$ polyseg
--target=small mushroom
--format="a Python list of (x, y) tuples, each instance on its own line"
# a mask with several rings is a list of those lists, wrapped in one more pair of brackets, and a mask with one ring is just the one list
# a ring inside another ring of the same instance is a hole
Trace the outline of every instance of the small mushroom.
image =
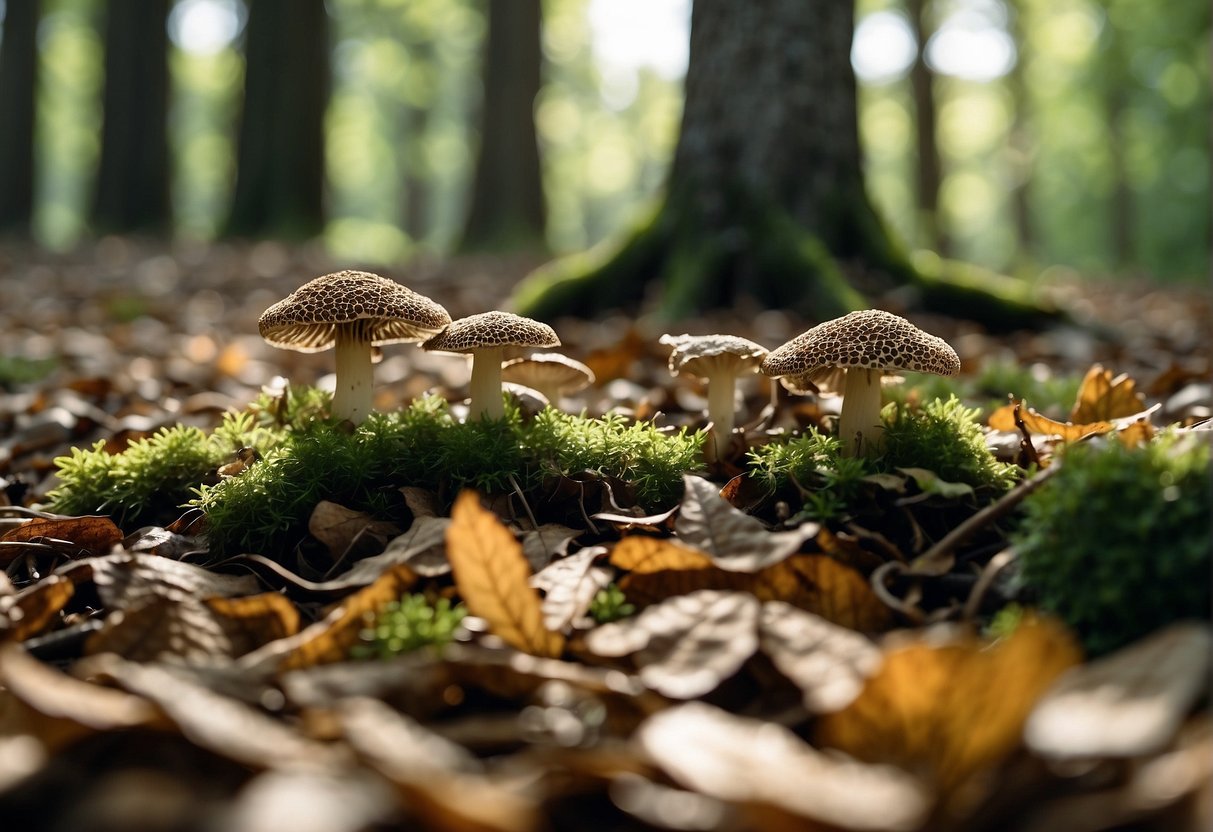
[(908, 371), (953, 376), (959, 372), (960, 364), (957, 354), (946, 342), (925, 332), (899, 316), (880, 310), (858, 311), (817, 325), (769, 353), (762, 363), (761, 371), (771, 377), (791, 377), (794, 385), (820, 381), (838, 369), (846, 371), (842, 387), (843, 402), (839, 420), (839, 435), (850, 455), (858, 455), (875, 446), (881, 426), (881, 374), (890, 371)]
[(262, 337), (272, 346), (307, 353), (336, 348), (336, 387), (332, 407), (332, 417), (359, 423), (373, 410), (373, 350), (380, 345), (421, 341), (440, 331), (450, 323), (449, 314), (441, 305), (389, 279), (367, 272), (347, 270), (314, 278), (267, 309), (259, 319), (258, 328)]
[(537, 353), (527, 357), (512, 359), (502, 365), (502, 378), (504, 382), (523, 385), (541, 393), (553, 407), (557, 407), (562, 396), (582, 390), (595, 381), (595, 376), (591, 369), (582, 363), (558, 353)]
[(472, 358), (469, 413), (473, 419), (501, 419), (504, 414), (502, 382), (502, 363), (506, 349), (512, 347), (552, 347), (560, 345), (560, 341), (550, 326), (528, 318), (505, 312), (495, 311), (473, 315), (453, 321), (445, 330), (432, 337), (422, 345), (425, 350), (469, 354)]
[(708, 387), (708, 417), (712, 424), (708, 456), (711, 460), (727, 448), (735, 425), (735, 382), (738, 376), (757, 372), (761, 362), (768, 352), (765, 348), (752, 341), (739, 337), (719, 334), (697, 336), (684, 334), (676, 336), (667, 334), (660, 337), (660, 343), (673, 347), (669, 359), (669, 372), (676, 377), (682, 373), (705, 379)]

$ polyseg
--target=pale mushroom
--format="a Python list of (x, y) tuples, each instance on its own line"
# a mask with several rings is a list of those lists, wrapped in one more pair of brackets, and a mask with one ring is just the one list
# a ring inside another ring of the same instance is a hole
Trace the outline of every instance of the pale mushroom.
[(272, 346), (307, 353), (336, 348), (336, 385), (332, 407), (332, 417), (359, 423), (373, 410), (373, 350), (380, 345), (421, 341), (440, 331), (450, 323), (450, 316), (441, 305), (389, 279), (367, 272), (346, 270), (313, 279), (267, 309), (259, 319), (258, 328), (262, 337)]
[(502, 378), (504, 382), (522, 385), (537, 391), (544, 396), (553, 407), (557, 407), (562, 396), (582, 390), (595, 381), (595, 376), (591, 369), (582, 363), (558, 353), (537, 353), (530, 356), (508, 360), (502, 365)]
[(735, 381), (740, 376), (757, 372), (768, 351), (756, 343), (740, 337), (728, 335), (667, 335), (660, 337), (660, 343), (673, 347), (669, 359), (669, 372), (676, 377), (683, 373), (704, 379), (708, 389), (708, 417), (712, 425), (708, 455), (712, 459), (726, 449), (735, 427)]
[(468, 354), (472, 356), (469, 414), (474, 419), (501, 419), (505, 413), (502, 386), (502, 364), (506, 349), (513, 347), (535, 347), (548, 348), (560, 345), (560, 341), (550, 326), (532, 319), (505, 312), (495, 311), (473, 315), (453, 321), (445, 330), (432, 337), (422, 345), (425, 350)]
[(881, 374), (890, 371), (906, 371), (955, 376), (960, 370), (958, 354), (946, 342), (925, 332), (899, 316), (880, 310), (867, 310), (852, 313), (816, 326), (769, 353), (762, 363), (761, 371), (771, 377), (791, 377), (796, 384), (818, 381), (839, 369), (846, 371), (841, 388), (843, 399), (838, 432), (849, 455), (858, 455), (876, 446), (881, 425)]

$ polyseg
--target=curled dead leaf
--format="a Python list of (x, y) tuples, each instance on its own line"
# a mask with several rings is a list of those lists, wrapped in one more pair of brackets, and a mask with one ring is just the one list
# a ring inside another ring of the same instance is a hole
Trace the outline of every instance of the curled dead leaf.
[(447, 553), (459, 593), (471, 613), (488, 621), (493, 633), (515, 648), (537, 656), (558, 656), (564, 649), (564, 636), (546, 629), (540, 599), (530, 584), (531, 570), (521, 545), (495, 515), (482, 507), (475, 492), (465, 490), (455, 501), (447, 534)]
[(309, 518), (308, 527), (309, 533), (324, 545), (335, 560), (345, 557), (359, 544), (381, 547), (386, 541), (399, 535), (402, 530), (394, 523), (375, 519), (368, 513), (353, 510), (331, 501), (322, 500), (314, 508)]
[(597, 592), (607, 586), (611, 580), (611, 571), (594, 565), (595, 559), (606, 552), (605, 547), (588, 547), (571, 556), (555, 561), (531, 578), (531, 586), (545, 593), (542, 603), (545, 627), (552, 631), (561, 631), (586, 615)]
[[(106, 554), (123, 541), (123, 533), (108, 516), (81, 516), (57, 518), (34, 518), (23, 524), (9, 530), (0, 538), (0, 542), (14, 543), (29, 542), (45, 542), (73, 557)], [(0, 547), (0, 565), (6, 564), (19, 554), (20, 547)]]
[(0, 642), (19, 642), (41, 633), (55, 618), (76, 592), (74, 583), (58, 575), (51, 575), (15, 594), (0, 596)]

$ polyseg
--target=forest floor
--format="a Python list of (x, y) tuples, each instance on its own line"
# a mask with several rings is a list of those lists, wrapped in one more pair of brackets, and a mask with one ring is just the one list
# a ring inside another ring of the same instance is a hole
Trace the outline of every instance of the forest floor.
[[(263, 391), (331, 382), (332, 353), (307, 355), (270, 348), (256, 333), (260, 312), (312, 277), (344, 267), (310, 247), (157, 244), (108, 238), (71, 255), (7, 246), (0, 255), (0, 646), (0, 826), (46, 830), (677, 829), (1093, 829), (1206, 829), (1213, 819), (1210, 719), (1192, 707), (1207, 702), (1207, 627), (1196, 639), (1198, 659), (1163, 681), (1147, 672), (1193, 650), (1185, 632), (1099, 677), (1120, 691), (1121, 711), (1104, 701), (1099, 712), (1127, 727), (1133, 706), (1166, 712), (1147, 740), (1091, 746), (1091, 727), (1074, 728), (1076, 752), (1059, 739), (1025, 741), (1023, 728), (1058, 675), (1082, 660), (1065, 626), (1046, 617), (999, 641), (973, 613), (997, 572), (1006, 541), (989, 532), (967, 563), (909, 580), (914, 564), (951, 530), (994, 502), (916, 493), (901, 503), (917, 533), (910, 544), (879, 528), (794, 522), (736, 486), (713, 496), (746, 466), (740, 453), (690, 481), (678, 511), (643, 517), (612, 505), (521, 557), (529, 529), (524, 512), (467, 504), (449, 522), (451, 495), (405, 494), (414, 526), (366, 534), (369, 517), (346, 535), (327, 572), (304, 568), (317, 541), (299, 543), (290, 558), (210, 558), (198, 526), (166, 516), (153, 526), (105, 525), (37, 512), (58, 483), (54, 459), (102, 440), (112, 452), (177, 422), (212, 430), (225, 411), (243, 408)], [(1114, 388), (1124, 373), (1153, 426), (1201, 427), (1213, 414), (1213, 302), (1208, 287), (1065, 278), (1040, 286), (1074, 313), (1074, 323), (1041, 332), (994, 333), (942, 316), (910, 316), (958, 350), (963, 372), (953, 388), (911, 377), (896, 396), (918, 402), (952, 389), (986, 416), (1013, 394), (1061, 421), (1096, 364)], [(700, 428), (704, 388), (669, 374), (663, 332), (733, 333), (773, 349), (813, 323), (776, 311), (738, 309), (673, 327), (609, 313), (597, 320), (551, 320), (568, 354), (593, 368), (598, 381), (564, 408)], [(342, 661), (373, 611), (405, 589), (472, 602), (475, 567), (500, 596), (481, 601), (449, 647), (382, 661)], [(386, 274), (445, 305), (454, 319), (502, 304), (529, 261), (477, 257)], [(392, 412), (428, 392), (459, 403), (468, 383), (465, 359), (396, 344), (375, 368), (377, 410)], [(837, 397), (799, 399), (755, 376), (740, 385), (747, 442), (823, 424), (838, 409)], [(585, 616), (594, 591), (629, 578), (642, 614), (597, 626)], [(787, 549), (744, 568), (719, 566), (728, 549)], [(476, 560), (479, 548), (506, 562), (516, 536), (523, 577)], [(1015, 460), (1022, 434), (987, 430), (991, 448)], [(405, 553), (407, 539), (438, 518), (447, 534)], [(645, 553), (649, 567), (622, 551), (624, 540), (682, 547)], [(413, 561), (445, 546), (457, 574)], [(352, 565), (383, 562), (378, 574), (354, 582)], [(1031, 449), (1047, 465), (1054, 444), (1037, 435)], [(538, 631), (524, 620), (542, 602), (547, 624)], [(560, 592), (576, 596), (563, 616), (552, 611)], [(715, 522), (733, 529), (734, 541), (713, 538)], [(539, 596), (528, 575), (543, 571)]]

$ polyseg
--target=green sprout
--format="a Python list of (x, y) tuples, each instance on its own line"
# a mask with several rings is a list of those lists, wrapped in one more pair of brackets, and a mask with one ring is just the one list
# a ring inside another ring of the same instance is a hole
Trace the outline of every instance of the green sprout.
[(612, 583), (597, 592), (591, 603), (589, 610), (590, 617), (598, 624), (603, 624), (629, 617), (637, 611), (635, 605), (627, 602), (625, 594), (617, 584)]
[(368, 613), (365, 619), (366, 626), (359, 634), (360, 641), (351, 650), (351, 657), (361, 659), (388, 659), (426, 647), (441, 647), (450, 642), (467, 611), (462, 604), (452, 605), (446, 597), (431, 603), (424, 594), (409, 594), (388, 605), (376, 615)]

